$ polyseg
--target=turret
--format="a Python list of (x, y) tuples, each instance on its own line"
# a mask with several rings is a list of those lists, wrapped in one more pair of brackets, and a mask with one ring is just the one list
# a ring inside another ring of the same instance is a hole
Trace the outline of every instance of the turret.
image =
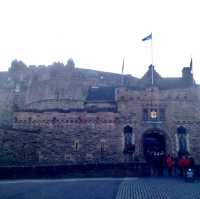
[(185, 82), (189, 85), (193, 85), (194, 80), (193, 77), (192, 70), (192, 66), (188, 67), (184, 67), (182, 70), (182, 78), (184, 81)]

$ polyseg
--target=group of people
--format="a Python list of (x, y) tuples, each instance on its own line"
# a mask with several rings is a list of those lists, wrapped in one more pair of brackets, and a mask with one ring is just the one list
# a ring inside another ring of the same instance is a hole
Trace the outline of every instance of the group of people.
[(181, 155), (178, 157), (173, 157), (173, 156), (169, 154), (165, 155), (164, 153), (154, 153), (149, 160), (150, 163), (152, 168), (153, 175), (161, 176), (164, 174), (164, 170), (167, 170), (168, 175), (170, 176), (174, 175), (175, 176), (181, 175), (179, 176), (184, 176), (188, 168), (194, 169), (195, 163), (194, 165), (194, 160), (191, 156), (187, 155)]
[(172, 174), (176, 175), (185, 176), (186, 171), (190, 168), (190, 169), (194, 169), (195, 164), (194, 163), (194, 159), (190, 156), (186, 155), (182, 155), (179, 157), (176, 158), (172, 157), (169, 153), (166, 157), (166, 167), (168, 171), (168, 175), (171, 176), (172, 176)]

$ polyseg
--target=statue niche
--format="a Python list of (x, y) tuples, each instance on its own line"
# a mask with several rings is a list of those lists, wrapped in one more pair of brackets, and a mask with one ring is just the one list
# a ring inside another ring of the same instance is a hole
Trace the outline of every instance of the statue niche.
[(180, 126), (177, 130), (178, 140), (179, 148), (179, 152), (178, 150), (179, 155), (184, 155), (188, 153), (187, 140), (187, 135), (186, 128), (185, 128), (181, 126), (181, 128)]
[(132, 127), (128, 126), (127, 125), (124, 129), (124, 153), (133, 153), (135, 150), (135, 145), (133, 143), (133, 132)]

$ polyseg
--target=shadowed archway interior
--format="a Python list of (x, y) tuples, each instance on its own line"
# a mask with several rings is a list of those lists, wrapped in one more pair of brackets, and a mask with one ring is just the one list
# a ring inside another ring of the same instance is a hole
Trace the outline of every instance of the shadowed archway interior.
[(161, 131), (156, 129), (157, 130), (148, 130), (143, 136), (143, 153), (145, 158), (148, 159), (155, 155), (156, 154), (165, 154), (166, 150), (166, 141), (165, 137), (162, 133)]

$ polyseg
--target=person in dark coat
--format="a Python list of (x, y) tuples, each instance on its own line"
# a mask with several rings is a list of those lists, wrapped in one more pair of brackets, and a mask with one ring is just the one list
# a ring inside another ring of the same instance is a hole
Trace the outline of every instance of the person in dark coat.
[(172, 157), (168, 154), (166, 158), (166, 165), (168, 173), (168, 176), (172, 176), (172, 172), (174, 164), (174, 161)]
[(178, 175), (179, 167), (178, 160), (180, 159), (178, 157), (174, 157), (174, 175), (177, 176)]
[(182, 177), (183, 176), (184, 168), (184, 162), (185, 156), (181, 156), (180, 158), (179, 156), (178, 163), (178, 164), (180, 172), (180, 176)]
[(189, 167), (192, 169), (196, 168), (195, 167), (195, 162), (193, 157), (191, 156), (189, 157), (190, 163)]

